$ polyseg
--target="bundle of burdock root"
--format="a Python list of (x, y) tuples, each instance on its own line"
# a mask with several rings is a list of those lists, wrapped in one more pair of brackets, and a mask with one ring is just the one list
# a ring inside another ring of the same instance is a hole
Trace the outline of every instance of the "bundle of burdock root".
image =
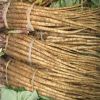
[(66, 35), (71, 33), (72, 34), (76, 34), (78, 32), (82, 32), (80, 31), (85, 30), (89, 32), (91, 31), (91, 29), (95, 31), (100, 32), (99, 28), (100, 28), (99, 22), (100, 24), (100, 17), (99, 19), (100, 13), (99, 8), (98, 8), (94, 10), (79, 10), (80, 8), (78, 7), (66, 8), (52, 8), (36, 6), (33, 3), (33, 5), (25, 3), (17, 2), (13, 2), (15, 3), (9, 3), (3, 7), (5, 8), (3, 9), (1, 7), (0, 8), (1, 12), (3, 10), (3, 15), (2, 13), (1, 16), (1, 17), (3, 16), (5, 27), (9, 29), (26, 29), (31, 31), (38, 30), (49, 32), (54, 32), (56, 34), (64, 34)]
[[(38, 90), (40, 94), (45, 95), (51, 97), (55, 100), (74, 100), (81, 99), (83, 100), (88, 99), (95, 100), (99, 100), (100, 96), (99, 89), (100, 85), (99, 76), (93, 77), (91, 74), (90, 76), (87, 72), (87, 75), (81, 75), (80, 73), (80, 76), (76, 74), (74, 75), (66, 75), (66, 77), (63, 77), (63, 75), (46, 69), (41, 68), (41, 69), (36, 67), (38, 67), (37, 65), (33, 64), (34, 65), (30, 66), (24, 63), (14, 60), (10, 59), (9, 64), (7, 63), (9, 62), (4, 62), (3, 66), (5, 74), (7, 74), (7, 80), (4, 80), (4, 82), (6, 82), (11, 85), (17, 87), (26, 87), (26, 89), (31, 91), (35, 89), (37, 89)], [(96, 70), (94, 70), (94, 73), (97, 75), (97, 73), (100, 73)], [(40, 67), (42, 67), (43, 66), (38, 66)], [(75, 78), (76, 77), (78, 78)]]

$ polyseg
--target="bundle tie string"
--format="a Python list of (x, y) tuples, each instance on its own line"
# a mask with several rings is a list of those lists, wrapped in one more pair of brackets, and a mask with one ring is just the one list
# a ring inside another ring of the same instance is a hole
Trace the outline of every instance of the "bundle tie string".
[(3, 13), (3, 17), (4, 23), (6, 28), (9, 28), (7, 21), (7, 15), (8, 9), (10, 5), (10, 2), (9, 2), (5, 4), (4, 3)]
[(42, 41), (44, 41), (43, 35), (44, 33), (43, 32), (39, 32), (41, 40)]
[(29, 7), (26, 13), (27, 17), (27, 23), (26, 27), (28, 31), (34, 31), (34, 29), (31, 23), (30, 18), (31, 12), (34, 5), (34, 3), (30, 6), (32, 7)]
[(7, 76), (8, 71), (8, 67), (11, 61), (12, 60), (9, 60), (6, 65), (6, 82), (8, 85), (8, 74)]
[(32, 40), (29, 46), (29, 57), (28, 58), (31, 65), (32, 60), (32, 56), (31, 58), (32, 53), (32, 49), (34, 41), (35, 40)]
[(32, 90), (34, 90), (34, 84), (36, 73), (38, 70), (39, 69), (35, 69), (34, 74), (33, 72), (31, 83), (32, 81)]
[(10, 35), (11, 34), (9, 34), (6, 39), (5, 50), (6, 51), (8, 44), (9, 39)]

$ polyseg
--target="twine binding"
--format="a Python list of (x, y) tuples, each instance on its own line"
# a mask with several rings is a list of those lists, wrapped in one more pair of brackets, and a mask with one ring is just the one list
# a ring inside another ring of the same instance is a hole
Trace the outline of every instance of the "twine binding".
[(41, 40), (42, 41), (44, 41), (43, 35), (44, 33), (43, 32), (39, 32)]
[(8, 70), (7, 72), (8, 68), (9, 64), (10, 64), (11, 60), (9, 60), (6, 65), (6, 82), (8, 85), (8, 74), (7, 76)]
[(10, 35), (11, 34), (7, 35), (5, 47), (5, 51), (6, 51), (8, 44), (8, 42)]
[(4, 5), (3, 13), (3, 17), (4, 23), (6, 28), (9, 28), (7, 20), (7, 15), (8, 9), (10, 5), (10, 2), (9, 2), (5, 4)]
[(33, 3), (31, 6), (31, 8), (30, 6), (26, 12), (27, 20), (27, 25), (26, 26), (27, 30), (32, 31), (34, 31), (34, 29), (32, 25), (30, 20), (30, 16), (32, 9), (34, 5)]
[(34, 90), (34, 81), (36, 74), (36, 73), (38, 70), (39, 69), (35, 69), (34, 74), (33, 72), (31, 83), (32, 81), (32, 90)]
[(29, 57), (28, 58), (31, 65), (32, 60), (31, 56), (33, 43), (35, 41), (32, 40), (29, 46)]

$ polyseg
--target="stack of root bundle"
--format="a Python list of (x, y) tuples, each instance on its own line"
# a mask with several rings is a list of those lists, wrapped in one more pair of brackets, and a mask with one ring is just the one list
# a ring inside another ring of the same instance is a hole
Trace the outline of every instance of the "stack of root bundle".
[[(4, 81), (13, 86), (18, 87), (26, 87), (26, 89), (32, 91), (32, 89), (37, 89), (40, 93), (40, 94), (52, 97), (55, 100), (75, 100), (80, 99), (84, 100), (88, 99), (95, 100), (99, 100), (100, 96), (99, 87), (100, 89), (100, 81), (98, 80), (94, 77), (88, 76), (89, 75), (85, 76), (83, 74), (83, 79), (82, 77), (78, 78), (73, 78), (75, 77), (71, 76), (68, 78), (67, 79), (67, 74), (65, 79), (62, 74), (60, 77), (60, 74), (50, 71), (51, 70), (37, 68), (37, 65), (34, 65), (30, 66), (24, 63), (14, 60), (10, 60), (9, 64), (6, 64), (9, 62), (6, 62), (2, 65), (4, 69), (4, 71), (7, 75), (7, 82), (5, 79)], [(93, 70), (97, 73), (99, 72), (97, 70)], [(77, 77), (79, 76), (73, 75)], [(43, 66), (38, 66), (41, 67)]]
[[(50, 96), (58, 100), (76, 100), (80, 98), (84, 100), (86, 99), (99, 100), (100, 96), (100, 89), (99, 91), (100, 85), (100, 72), (99, 74), (100, 61), (99, 48), (100, 38), (97, 42), (93, 39), (93, 41), (88, 38), (86, 44), (91, 43), (91, 41), (94, 43), (96, 42), (97, 44), (98, 45), (93, 44), (93, 48), (90, 44), (86, 50), (83, 47), (82, 51), (80, 48), (79, 50), (68, 47), (70, 46), (63, 45), (65, 46), (58, 45), (55, 43), (49, 43), (45, 41), (41, 41), (37, 40), (32, 36), (16, 34), (12, 34), (7, 36), (6, 50), (6, 54), (13, 58), (17, 60), (23, 61), (24, 63), (27, 62), (28, 66), (33, 65), (32, 69), (37, 68), (39, 69), (34, 72), (41, 76), (37, 78), (33, 78), (36, 79), (36, 84), (34, 80), (34, 85), (33, 85), (35, 88), (35, 84), (38, 90), (45, 95), (45, 91), (49, 91), (48, 92), (47, 96)], [(9, 84), (11, 84), (17, 86), (19, 82), (20, 86), (21, 85), (20, 81), (22, 82), (22, 85), (29, 88), (29, 91), (31, 89), (31, 85), (27, 84), (26, 80), (21, 79), (25, 79), (26, 75), (24, 70), (28, 70), (25, 65), (18, 65), (22, 63), (15, 61), (14, 60), (12, 67), (9, 65), (8, 71), (10, 69), (11, 71), (7, 73), (9, 74), (8, 78), (12, 77), (16, 78), (13, 75), (20, 78), (20, 80), (18, 78), (15, 83), (15, 81), (13, 78), (9, 79)], [(34, 70), (31, 75), (27, 77), (27, 81), (29, 82), (30, 81), (30, 77), (32, 77)], [(18, 71), (17, 67), (19, 67), (23, 68), (23, 72)], [(25, 75), (20, 76), (19, 72), (20, 73)], [(43, 88), (45, 89), (47, 90), (43, 90)], [(31, 68), (30, 71), (32, 71)], [(39, 72), (40, 69), (40, 73), (37, 72)], [(37, 77), (37, 75), (34, 76)], [(15, 74), (18, 73), (17, 75)]]
[(70, 33), (73, 34), (84, 30), (84, 32), (86, 31), (90, 32), (91, 30), (91, 29), (95, 31), (100, 32), (99, 29), (100, 27), (99, 22), (100, 24), (100, 19), (99, 17), (100, 13), (99, 8), (94, 10), (75, 10), (80, 8), (75, 7), (71, 8), (53, 8), (41, 7), (33, 6), (29, 4), (18, 2), (9, 4), (8, 10), (6, 14), (6, 23), (9, 29), (30, 29), (32, 31), (34, 30), (32, 29), (44, 31), (53, 32), (56, 34), (61, 34), (61, 33), (66, 35)]
[[(20, 86), (24, 87), (29, 90), (36, 89), (42, 94), (54, 98), (54, 100), (99, 100), (100, 98), (100, 16), (100, 8), (93, 10), (78, 10), (78, 7), (68, 8), (50, 8), (33, 6), (25, 3), (18, 2), (16, 3), (11, 3), (8, 8), (6, 15), (6, 24), (8, 27), (8, 29), (22, 29), (19, 31), (26, 31), (27, 28), (29, 31), (33, 31), (32, 35), (18, 34), (9, 34), (4, 37), (4, 35), (0, 33), (0, 47), (4, 48), (6, 54), (13, 59), (7, 62), (3, 61), (1, 65), (3, 69), (6, 76), (3, 81), (6, 83), (8, 79), (8, 84), (15, 86)], [(5, 15), (5, 10), (4, 13)]]

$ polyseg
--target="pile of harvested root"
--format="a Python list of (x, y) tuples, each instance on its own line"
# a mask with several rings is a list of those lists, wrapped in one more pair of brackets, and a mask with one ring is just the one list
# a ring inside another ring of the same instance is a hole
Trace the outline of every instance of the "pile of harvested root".
[[(93, 10), (86, 9), (84, 10), (79, 10), (78, 7), (68, 8), (51, 8), (32, 6), (29, 4), (23, 3), (11, 3), (8, 8), (6, 15), (6, 25), (5, 20), (1, 21), (0, 24), (2, 24), (10, 31), (5, 35), (1, 33), (0, 36), (0, 47), (4, 48), (4, 51), (8, 57), (7, 60), (0, 61), (0, 74), (5, 84), (11, 85), (17, 87), (24, 87), (28, 90), (32, 91), (32, 89), (37, 89), (40, 93), (40, 94), (52, 97), (55, 100), (79, 100), (77, 99), (84, 100), (99, 100), (100, 98), (100, 41), (100, 17), (99, 19), (100, 13), (100, 8)], [(22, 33), (27, 33), (27, 31), (33, 31), (28, 34), (16, 34), (20, 31)], [(17, 31), (12, 31), (11, 29), (15, 30)]]

